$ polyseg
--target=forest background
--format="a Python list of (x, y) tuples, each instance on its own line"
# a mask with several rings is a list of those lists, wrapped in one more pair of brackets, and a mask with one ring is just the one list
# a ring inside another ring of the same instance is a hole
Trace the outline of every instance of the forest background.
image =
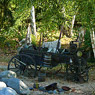
[[(88, 53), (90, 50), (91, 54), (91, 58), (90, 62), (93, 58), (94, 61), (95, 53), (95, 31), (94, 33), (95, 27), (95, 0), (0, 0), (0, 48), (5, 52), (9, 51), (7, 50), (12, 50), (16, 51), (19, 46), (19, 41), (26, 37), (27, 30), (28, 26), (29, 23), (33, 23), (32, 20), (31, 11), (33, 6), (35, 9), (36, 28), (36, 38), (33, 34), (32, 38), (32, 42), (38, 46), (40, 38), (40, 34), (44, 34), (43, 35), (45, 39), (46, 37), (47, 41), (53, 41), (58, 39), (61, 28), (63, 25), (61, 42), (63, 46), (63, 48), (67, 48), (66, 47), (65, 43), (66, 44), (72, 40), (74, 40), (79, 37), (79, 33), (83, 28), (85, 31), (85, 33), (83, 45), (82, 49), (87, 51)], [(64, 42), (64, 40), (66, 41), (68, 42)]]

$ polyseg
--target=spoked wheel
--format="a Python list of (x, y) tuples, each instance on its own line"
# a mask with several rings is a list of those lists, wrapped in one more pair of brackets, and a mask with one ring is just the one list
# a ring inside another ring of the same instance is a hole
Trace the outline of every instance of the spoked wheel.
[(72, 74), (74, 74), (74, 78), (76, 81), (80, 81), (82, 79), (84, 81), (88, 81), (88, 70), (89, 72), (86, 60), (82, 57), (77, 57), (73, 59), (73, 63), (71, 64), (69, 68)]
[[(79, 66), (78, 69), (78, 73), (79, 77), (84, 78), (83, 79), (84, 81), (88, 81), (88, 77), (89, 79), (88, 74), (88, 70), (89, 72), (87, 62), (83, 57), (79, 57), (81, 58), (78, 58), (78, 62)], [(79, 79), (80, 79), (81, 78), (79, 78)]]
[(17, 73), (17, 74), (24, 73), (25, 69), (29, 69), (27, 68), (31, 65), (35, 66), (34, 67), (34, 75), (35, 75), (37, 70), (36, 69), (36, 64), (34, 60), (31, 56), (23, 54), (18, 54), (20, 55), (17, 55), (11, 58), (11, 59), (8, 64), (8, 70), (11, 70)]

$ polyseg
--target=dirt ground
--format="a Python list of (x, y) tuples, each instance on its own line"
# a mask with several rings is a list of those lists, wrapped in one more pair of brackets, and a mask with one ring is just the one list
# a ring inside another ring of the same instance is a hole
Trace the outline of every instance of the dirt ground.
[[(59, 94), (49, 94), (46, 92), (40, 91), (37, 89), (31, 90), (31, 94), (29, 95), (95, 95), (95, 68), (94, 66), (91, 70), (90, 68), (89, 75), (89, 80), (88, 82), (80, 83), (73, 82), (69, 80), (70, 81), (64, 80), (64, 73), (62, 74), (61, 72), (61, 77), (60, 75), (59, 77), (60, 73), (55, 75), (54, 76), (50, 70), (49, 75), (48, 77), (46, 73), (45, 81), (43, 82), (38, 82), (38, 77), (35, 78), (30, 76), (33, 74), (31, 72), (28, 76), (22, 75), (16, 77), (20, 79), (30, 88), (31, 87), (33, 87), (34, 83), (38, 83), (40, 87), (41, 86), (42, 86), (44, 87), (51, 84), (56, 82), (57, 83), (57, 87), (60, 88), (63, 86), (66, 86), (71, 88), (71, 89), (70, 91), (66, 91)], [(0, 62), (1, 60), (0, 65), (0, 72), (5, 71), (3, 70), (7, 70), (7, 68), (8, 62), (11, 57), (12, 56), (5, 56), (0, 54)], [(6, 62), (2, 62), (2, 60), (8, 61)]]
[[(34, 78), (30, 76), (32, 75), (30, 73), (29, 77), (25, 76), (26, 75), (21, 75), (16, 78), (18, 78), (22, 80), (25, 84), (28, 84), (26, 85), (30, 88), (31, 86), (32, 88), (34, 83), (38, 83), (40, 87), (41, 86), (42, 86), (44, 87), (53, 83), (57, 83), (58, 88), (62, 88), (60, 87), (65, 86), (72, 88), (71, 89), (70, 91), (66, 91), (59, 94), (49, 94), (46, 92), (40, 91), (37, 89), (31, 90), (31, 94), (29, 95), (95, 95), (95, 68), (94, 68), (90, 70), (89, 75), (89, 81), (84, 83), (78, 83), (70, 81), (64, 80), (64, 76), (61, 75), (61, 77), (57, 75), (55, 76), (54, 74), (53, 76), (51, 72), (49, 77), (48, 75), (47, 77), (46, 75), (45, 80), (44, 82), (38, 82), (38, 77)], [(4, 68), (2, 69), (0, 69), (0, 71), (3, 71), (7, 69), (7, 63), (3, 62), (0, 62), (1, 65), (0, 68)]]
[[(40, 85), (38, 86), (43, 86), (44, 87), (53, 83), (57, 83), (58, 88), (62, 88), (60, 87), (65, 86), (72, 88), (70, 89), (72, 90), (64, 92), (59, 94), (55, 94), (57, 95), (95, 95), (95, 68), (92, 70), (90, 70), (89, 77), (89, 81), (84, 83), (77, 83), (70, 81), (68, 81), (64, 80), (64, 75), (63, 77), (61, 76), (62, 77), (56, 76), (52, 76), (52, 73), (50, 77), (47, 77), (46, 75), (45, 82), (38, 82), (38, 77), (34, 78), (25, 77), (25, 76), (20, 77), (20, 79), (22, 79), (29, 87), (33, 87), (34, 82), (35, 83), (38, 83)], [(40, 91), (36, 89), (31, 91), (31, 95), (54, 95), (54, 94), (49, 94), (45, 92)]]

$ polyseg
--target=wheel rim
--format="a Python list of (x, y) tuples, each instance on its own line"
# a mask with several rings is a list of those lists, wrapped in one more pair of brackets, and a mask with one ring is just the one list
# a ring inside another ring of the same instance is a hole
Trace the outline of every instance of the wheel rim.
[(8, 70), (11, 70), (17, 73), (21, 73), (24, 72), (25, 67), (24, 63), (23, 65), (22, 63), (19, 59), (20, 56), (18, 55), (16, 56), (14, 56), (9, 62), (8, 66)]
[(18, 55), (17, 55), (12, 58), (11, 59), (8, 64), (8, 70), (11, 70), (17, 73), (17, 74), (21, 73), (19, 74), (24, 73), (25, 69), (29, 69), (27, 68), (29, 65), (33, 65), (35, 70), (34, 73), (35, 76), (36, 72), (36, 64), (34, 60), (32, 59), (33, 58), (28, 55), (22, 54)]
[[(74, 76), (75, 79), (81, 79), (78, 77), (82, 77), (84, 81), (88, 81), (88, 76), (89, 78), (88, 73), (88, 68), (86, 60), (82, 57), (78, 58), (77, 59), (76, 57), (76, 61), (69, 66), (69, 69)], [(73, 59), (74, 61), (75, 59), (75, 58)]]

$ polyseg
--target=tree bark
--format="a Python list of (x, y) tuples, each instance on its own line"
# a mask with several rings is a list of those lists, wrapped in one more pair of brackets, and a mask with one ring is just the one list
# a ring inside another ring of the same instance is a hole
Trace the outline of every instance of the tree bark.
[(32, 42), (31, 37), (31, 32), (32, 34), (30, 25), (29, 23), (28, 28), (26, 38), (26, 44), (31, 44), (31, 40)]
[(94, 59), (95, 57), (95, 32), (93, 28), (91, 32), (90, 30), (90, 35), (91, 39), (92, 47), (94, 55)]
[(35, 17), (35, 9), (33, 5), (32, 7), (31, 14), (32, 26), (32, 31), (36, 38), (37, 38), (36, 28)]
[(73, 35), (73, 30), (75, 19), (76, 15), (74, 15), (72, 21), (70, 34), (71, 38)]

